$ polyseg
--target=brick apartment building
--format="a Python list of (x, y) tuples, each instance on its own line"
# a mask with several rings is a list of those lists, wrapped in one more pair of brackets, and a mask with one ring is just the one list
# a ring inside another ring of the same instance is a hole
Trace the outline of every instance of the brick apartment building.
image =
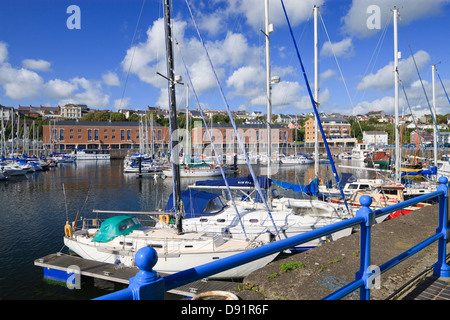
[[(60, 121), (53, 124), (49, 125), (43, 127), (43, 143), (45, 148), (49, 149), (53, 146), (55, 149), (57, 145), (60, 149), (86, 149), (90, 150), (103, 149), (135, 149), (139, 148), (140, 140), (143, 131), (138, 122), (118, 122), (100, 121), (96, 122), (92, 121)], [(153, 130), (154, 134), (153, 136), (155, 148), (167, 149), (170, 139), (169, 128), (158, 125), (160, 124), (153, 123)], [(151, 141), (150, 125), (148, 128), (149, 141)]]
[[(352, 147), (356, 146), (357, 139), (351, 137), (351, 125), (346, 119), (340, 118), (321, 118), (321, 123), (329, 146), (334, 147)], [(310, 147), (314, 146), (315, 141), (315, 137), (314, 118), (309, 118), (305, 123), (305, 138), (306, 146)], [(320, 147), (324, 147), (324, 142), (320, 130), (318, 131), (319, 139), (318, 139)]]
[[(246, 150), (256, 152), (267, 152), (267, 123), (259, 122), (257, 123), (251, 123), (237, 124), (237, 129), (242, 140), (245, 146)], [(240, 152), (239, 142), (237, 140), (236, 134), (231, 124), (213, 124), (212, 128), (209, 129), (216, 147), (227, 153), (232, 152)], [(287, 144), (289, 145), (293, 143), (292, 130), (283, 125), (277, 124), (272, 124), (271, 127), (272, 143), (272, 147), (279, 148)], [(192, 130), (192, 145), (195, 150), (204, 149), (209, 147), (211, 143), (208, 135), (207, 135), (205, 127), (198, 127), (194, 126)]]

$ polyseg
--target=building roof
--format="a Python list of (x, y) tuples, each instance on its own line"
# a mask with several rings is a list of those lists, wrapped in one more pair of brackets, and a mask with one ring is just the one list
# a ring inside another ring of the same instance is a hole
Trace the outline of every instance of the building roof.
[[(95, 127), (93, 126), (100, 127), (139, 127), (139, 122), (137, 121), (81, 121), (70, 120), (66, 121), (60, 121), (56, 122), (55, 126), (88, 126)], [(155, 122), (153, 122), (153, 127), (162, 127), (161, 125)], [(149, 122), (148, 127), (152, 126)]]

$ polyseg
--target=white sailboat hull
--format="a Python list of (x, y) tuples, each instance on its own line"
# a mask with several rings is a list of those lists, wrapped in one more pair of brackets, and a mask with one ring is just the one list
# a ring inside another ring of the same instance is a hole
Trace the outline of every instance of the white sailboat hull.
[[(64, 236), (64, 244), (71, 250), (83, 258), (91, 260), (114, 264), (121, 264), (128, 267), (134, 266), (134, 255), (141, 247), (150, 246), (154, 247), (158, 254), (158, 262), (152, 269), (160, 273), (169, 274), (178, 272), (249, 250), (250, 247), (242, 248), (242, 241), (230, 240), (226, 240), (223, 243), (215, 241), (203, 241), (198, 238), (186, 238), (178, 241), (171, 238), (162, 238), (158, 236), (150, 238), (143, 235), (119, 237), (107, 243), (92, 242), (85, 234), (74, 234), (73, 237)], [(273, 260), (277, 254), (274, 254), (269, 256), (250, 262), (238, 267), (211, 276), (211, 278), (241, 278), (262, 267)]]

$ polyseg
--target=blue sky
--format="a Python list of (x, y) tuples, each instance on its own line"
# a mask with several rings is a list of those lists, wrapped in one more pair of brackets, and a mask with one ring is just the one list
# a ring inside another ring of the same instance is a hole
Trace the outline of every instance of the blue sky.
[[(119, 108), (144, 109), (147, 105), (167, 108), (167, 82), (155, 72), (166, 73), (163, 26), (162, 0), (39, 0), (2, 0), (0, 4), (0, 104), (15, 107), (19, 105), (52, 106), (74, 103), (86, 104), (91, 108), (115, 110)], [(393, 115), (393, 42), (392, 9), (397, 5), (400, 15), (398, 38), (401, 54), (399, 72), (413, 113), (419, 115), (430, 112), (414, 63), (414, 58), (431, 104), (431, 65), (435, 63), (447, 89), (450, 92), (450, 52), (446, 34), (449, 29), (450, 0), (435, 0), (429, 1), (407, 0), (392, 1), (382, 0), (284, 0), (311, 86), (314, 82), (313, 65), (313, 5), (320, 5), (319, 38), (320, 62), (320, 109), (326, 113), (337, 112), (348, 114), (366, 113), (371, 110), (382, 110)], [(264, 0), (188, 0), (231, 109), (266, 112), (264, 37), (260, 31), (264, 26)], [(274, 24), (274, 32), (270, 35), (272, 75), (279, 75), (282, 82), (273, 86), (273, 113), (293, 114), (313, 111), (279, 0), (270, 0), (270, 22)], [(184, 0), (173, 0), (174, 33), (178, 42), (175, 48), (176, 73), (187, 79), (182, 57), (191, 76), (202, 107), (206, 109), (224, 109), (224, 105)], [(437, 82), (437, 107), (440, 114), (450, 113), (449, 103), (439, 82)], [(80, 7), (80, 29), (68, 29), (67, 24), (73, 13), (66, 10), (71, 4)], [(186, 96), (184, 87), (179, 86), (177, 97), (179, 108), (184, 108)], [(400, 89), (400, 113), (410, 114), (404, 94)], [(380, 28), (367, 28), (367, 19), (379, 16)], [(380, 9), (380, 16), (366, 10), (374, 4)], [(334, 50), (345, 81), (345, 86), (341, 75), (330, 47)], [(190, 93), (190, 107), (195, 108), (198, 104)]]

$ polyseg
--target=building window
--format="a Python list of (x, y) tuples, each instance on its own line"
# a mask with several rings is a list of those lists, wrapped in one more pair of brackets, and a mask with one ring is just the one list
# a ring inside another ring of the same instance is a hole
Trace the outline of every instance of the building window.
[(125, 139), (125, 130), (121, 130), (121, 141), (124, 141)]
[(92, 129), (88, 129), (88, 141), (91, 141), (92, 139)]
[(96, 142), (98, 139), (98, 129), (95, 129), (94, 132)]
[(82, 136), (81, 135), (77, 137), (79, 138), (77, 139), (82, 140)]
[(160, 142), (161, 138), (161, 130), (158, 130), (158, 139)]
[(59, 137), (62, 142), (64, 139), (64, 129), (60, 129), (60, 133)]
[(115, 136), (112, 136), (112, 139), (115, 140)]
[(131, 139), (131, 130), (129, 129), (127, 129), (127, 141), (130, 141)]

